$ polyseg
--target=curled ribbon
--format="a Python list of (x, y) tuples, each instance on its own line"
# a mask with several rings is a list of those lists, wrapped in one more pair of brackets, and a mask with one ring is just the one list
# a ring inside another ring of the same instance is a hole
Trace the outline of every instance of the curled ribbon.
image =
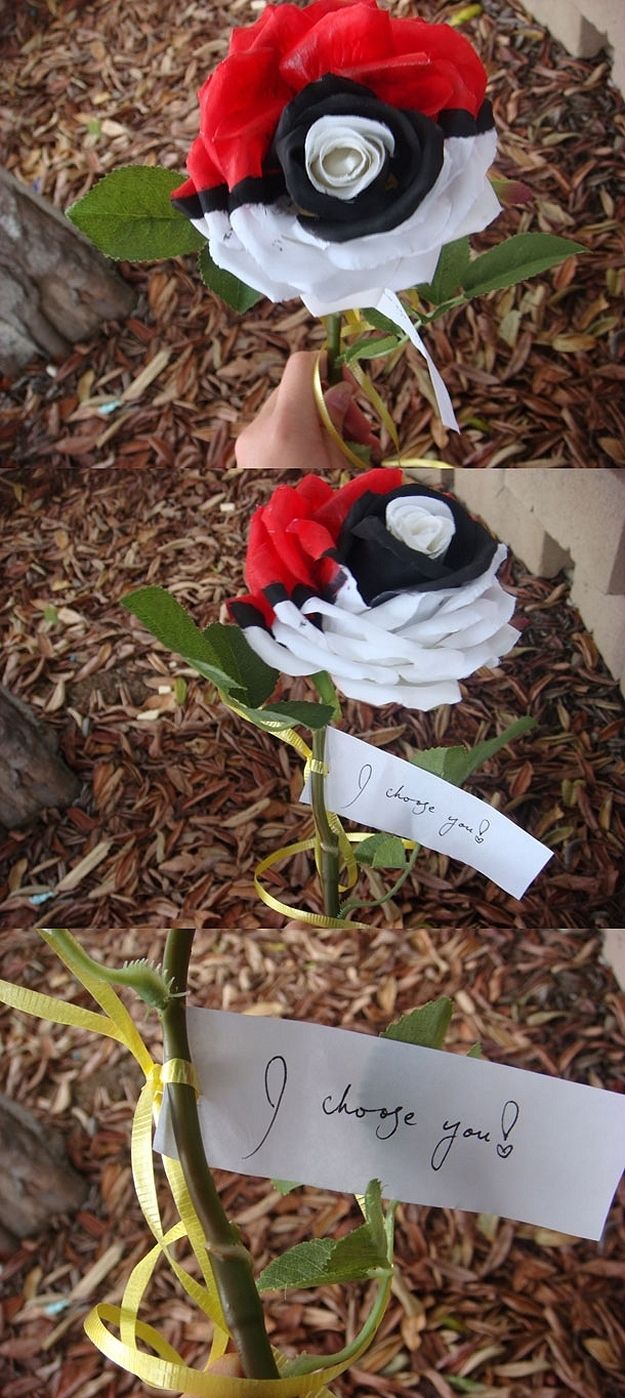
[[(71, 1003), (0, 980), (0, 1003), (48, 1021), (96, 1032), (122, 1043), (138, 1062), (146, 1079), (133, 1118), (131, 1153), (133, 1179), (141, 1211), (157, 1243), (133, 1269), (126, 1283), (121, 1306), (98, 1303), (86, 1317), (83, 1329), (103, 1355), (153, 1388), (182, 1392), (193, 1398), (333, 1398), (326, 1385), (358, 1360), (371, 1341), (371, 1334), (347, 1357), (316, 1371), (266, 1380), (227, 1377), (189, 1366), (155, 1327), (139, 1319), (139, 1310), (158, 1261), (164, 1256), (189, 1297), (197, 1304), (214, 1326), (208, 1366), (224, 1353), (230, 1339), (214, 1280), (207, 1245), (178, 1161), (163, 1156), (163, 1164), (180, 1220), (165, 1232), (158, 1203), (152, 1147), (152, 1128), (158, 1117), (164, 1085), (169, 1082), (183, 1082), (199, 1090), (193, 1064), (181, 1059), (171, 1059), (161, 1066), (153, 1060), (134, 1023), (115, 991), (88, 972), (73, 955), (71, 945), (56, 946), (53, 931), (38, 931), (105, 1013), (100, 1014)], [(171, 1245), (186, 1236), (199, 1265), (202, 1283), (194, 1277), (172, 1256)], [(382, 1283), (376, 1320), (379, 1326), (390, 1295), (390, 1274)], [(277, 1367), (283, 1371), (289, 1361), (275, 1351)], [(140, 1341), (154, 1352), (138, 1348)]]
[[(452, 464), (436, 458), (427, 458), (408, 455), (401, 452), (396, 427), (388, 410), (370, 377), (358, 363), (351, 363), (348, 370), (363, 392), (388, 433), (395, 448), (396, 455), (384, 457), (381, 466), (405, 468), (422, 467), (449, 470), (456, 469)], [(344, 439), (333, 423), (325, 401), (321, 377), (321, 363), (326, 351), (324, 346), (317, 354), (313, 368), (313, 394), (318, 412), (324, 427), (334, 444), (351, 464), (363, 469), (369, 469), (369, 464)], [(383, 309), (408, 336), (403, 320), (410, 326), (410, 339), (415, 343), (415, 335), (419, 342), (418, 347), (430, 363), (430, 358), (399, 301), (394, 297), (400, 310), (391, 316), (391, 308), (386, 304)], [(349, 311), (345, 313), (348, 326), (358, 332), (364, 323), (360, 312)], [(459, 430), (450, 404), (453, 422), (449, 421), (447, 412), (443, 416), (444, 424)]]

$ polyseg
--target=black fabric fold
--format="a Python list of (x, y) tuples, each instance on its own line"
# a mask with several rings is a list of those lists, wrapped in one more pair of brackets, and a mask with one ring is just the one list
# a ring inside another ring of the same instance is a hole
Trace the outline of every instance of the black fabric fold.
[(461, 587), (485, 573), (495, 554), (497, 542), (477, 520), (471, 518), (459, 503), (448, 496), (443, 497), (454, 518), (455, 533), (444, 556), (437, 560), (416, 551), (390, 533), (385, 524), (386, 506), (396, 499), (420, 498), (441, 499), (441, 494), (421, 485), (407, 485), (385, 495), (368, 492), (357, 500), (344, 521), (338, 543), (338, 556), (354, 577), (364, 601), (372, 607), (403, 591), (424, 592)]

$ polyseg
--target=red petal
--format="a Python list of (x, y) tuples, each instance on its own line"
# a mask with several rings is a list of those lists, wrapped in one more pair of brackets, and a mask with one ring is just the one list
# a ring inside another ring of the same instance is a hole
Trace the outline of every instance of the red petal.
[(317, 9), (314, 5), (303, 10), (291, 3), (278, 6), (267, 5), (260, 18), (252, 25), (234, 29), (231, 34), (229, 49), (229, 54), (237, 54), (266, 47), (279, 54), (297, 40), (312, 24), (311, 11)]
[(355, 501), (368, 492), (387, 494), (399, 488), (403, 482), (403, 473), (400, 468), (382, 468), (374, 469), (356, 477), (334, 494), (333, 499), (316, 514), (316, 521), (326, 526), (334, 541), (338, 540), (341, 526)]
[(276, 583), (283, 585), (289, 594), (297, 582), (287, 565), (283, 553), (276, 550), (273, 542), (269, 536), (264, 523), (264, 506), (253, 515), (249, 532), (245, 571), (245, 579), (251, 594), (262, 594), (265, 589)]
[(192, 183), (196, 191), (208, 189), (223, 183), (223, 178), (220, 168), (211, 157), (205, 146), (203, 139), (200, 135), (193, 143), (189, 152), (187, 160), (187, 168), (190, 174)]
[(426, 116), (435, 117), (447, 106), (464, 105), (453, 101), (454, 89), (453, 84), (443, 66), (413, 55), (408, 55), (388, 59), (382, 68), (379, 63), (361, 65), (346, 70), (345, 76), (370, 88), (380, 100), (396, 107), (416, 111)]
[(328, 481), (308, 473), (298, 484), (296, 489), (308, 506), (305, 512), (307, 516), (311, 515), (333, 497), (334, 492)]
[(310, 506), (299, 489), (281, 485), (274, 493), (262, 512), (264, 528), (277, 554), (295, 582), (311, 587), (315, 585), (310, 560), (300, 546), (297, 533), (297, 526), (310, 512)]
[(238, 603), (251, 606), (260, 612), (267, 625), (270, 627), (275, 619), (275, 614), (272, 608), (262, 594), (245, 594), (226, 601), (226, 606), (232, 615), (232, 608)]
[(192, 197), (196, 192), (196, 185), (193, 179), (188, 179), (181, 185), (174, 190), (173, 190), (170, 196), (171, 199)]
[(304, 553), (315, 563), (328, 551), (335, 547), (335, 540), (326, 525), (321, 523), (317, 520), (301, 519), (291, 523), (289, 533), (295, 535)]
[(359, 2), (320, 19), (284, 56), (280, 65), (280, 73), (296, 92), (309, 83), (316, 81), (327, 73), (347, 74), (348, 70), (360, 64), (376, 62), (383, 67), (385, 55), (392, 52), (390, 18), (386, 12)]
[(396, 56), (411, 55), (415, 58), (423, 55), (440, 74), (445, 76), (452, 85), (452, 93), (448, 105), (469, 110), (475, 117), (484, 99), (487, 79), (486, 70), (470, 42), (467, 38), (450, 25), (429, 23), (419, 20), (391, 20), (392, 50)]
[(222, 177), (231, 188), (247, 176), (261, 176), (263, 166), (280, 114), (292, 95), (288, 87), (279, 76), (275, 57), (271, 50), (260, 50), (231, 55), (218, 66), (211, 81), (200, 90), (201, 131), (207, 151), (222, 173)]

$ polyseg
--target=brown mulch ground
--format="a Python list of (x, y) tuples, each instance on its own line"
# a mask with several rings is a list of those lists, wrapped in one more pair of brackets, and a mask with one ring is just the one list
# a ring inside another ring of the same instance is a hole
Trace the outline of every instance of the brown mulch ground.
[[(242, 1012), (262, 1004), (265, 1012), (376, 1033), (401, 1012), (445, 992), (456, 1000), (448, 1048), (463, 1053), (478, 1038), (488, 1059), (613, 1090), (622, 1086), (625, 1000), (600, 958), (599, 933), (493, 931), (486, 936), (456, 931), (343, 935), (288, 928), (277, 939), (275, 931), (198, 933), (191, 979), (193, 1002)], [(352, 1374), (334, 1385), (337, 1395), (418, 1393), (420, 1398), (450, 1398), (460, 1391), (501, 1398), (574, 1394), (582, 1398), (616, 1398), (622, 1391), (625, 1342), (622, 1311), (624, 1195), (620, 1190), (601, 1242), (576, 1241), (542, 1228), (452, 1210), (401, 1206), (397, 1234), (398, 1275), (389, 1311), (373, 1348)], [(57, 1220), (44, 1235), (24, 1242), (2, 1271), (0, 1317), (0, 1364), (5, 1398), (120, 1398), (146, 1391), (95, 1352), (81, 1331), (84, 1315), (99, 1299), (119, 1303), (128, 1269), (150, 1245), (133, 1193), (129, 1159), (130, 1120), (140, 1077), (119, 1045), (2, 1010), (4, 1051), (0, 1060), (0, 1087), (66, 1136), (70, 1157), (91, 1183), (90, 1195), (75, 1221)], [(267, 1181), (222, 1174), (220, 1182), (226, 1209), (241, 1225), (259, 1268), (284, 1248), (306, 1237), (340, 1233), (357, 1222), (349, 1197), (310, 1189), (280, 1199)], [(356, 1288), (333, 1288), (273, 1297), (268, 1310), (274, 1343), (331, 1352), (358, 1328), (362, 1297)], [(69, 977), (32, 931), (0, 937), (0, 976), (61, 997), (76, 998)], [(180, 1293), (171, 1273), (159, 1267), (145, 1313), (194, 1364), (206, 1361), (206, 1329)], [(138, 952), (162, 955), (164, 932), (127, 931), (98, 932), (96, 954), (114, 964)], [(158, 1058), (157, 1020), (139, 1007), (135, 1017)]]
[[(532, 203), (508, 210), (483, 239), (484, 246), (510, 232), (534, 229), (577, 237), (590, 251), (518, 290), (505, 290), (450, 314), (428, 337), (465, 429), (460, 439), (446, 433), (431, 412), (427, 375), (412, 349), (390, 373), (379, 369), (404, 444), (467, 466), (568, 466), (579, 468), (625, 464), (623, 336), (619, 324), (624, 283), (623, 172), (625, 110), (603, 55), (592, 61), (575, 60), (524, 13), (518, 1), (488, 0), (465, 28), (487, 65), (501, 139), (498, 171), (531, 186)], [(273, 307), (266, 300), (242, 319), (230, 313), (203, 288), (191, 259), (123, 270), (140, 292), (136, 314), (95, 343), (79, 345), (51, 379), (40, 362), (4, 391), (5, 420), (0, 437), (10, 462), (32, 466), (36, 461), (131, 468), (157, 464), (189, 468), (231, 463), (235, 424), (250, 415), (278, 380), (289, 350), (318, 344), (320, 329), (297, 303)], [(172, 22), (171, 0), (40, 0), (8, 8), (0, 24), (3, 59), (0, 87), (0, 141), (8, 168), (64, 209), (103, 174), (125, 163), (159, 163), (181, 170), (197, 125), (196, 89), (223, 52), (230, 23), (250, 21), (256, 13), (245, 0), (208, 6), (190, 0)], [(159, 355), (168, 363), (140, 395), (103, 421), (89, 405), (90, 398), (113, 397)], [(418, 9), (425, 17), (445, 19), (459, 9), (457, 4), (423, 0)], [(408, 9), (408, 0), (398, 0), (393, 13)]]
[[(0, 844), (0, 919), (5, 927), (45, 920), (53, 925), (106, 927), (141, 923), (158, 927), (182, 917), (206, 926), (281, 926), (281, 917), (262, 908), (251, 882), (254, 866), (265, 854), (311, 833), (310, 817), (297, 805), (302, 765), (296, 754), (228, 712), (207, 685), (148, 636), (117, 603), (124, 593), (147, 583), (168, 585), (202, 626), (219, 617), (222, 600), (241, 591), (247, 521), (254, 506), (267, 498), (268, 486), (256, 473), (186, 472), (144, 468), (140, 473), (39, 468), (1, 487), (0, 608), (6, 649), (0, 681), (59, 730), (66, 759), (85, 781), (82, 797), (69, 811), (48, 813), (28, 830), (8, 832)], [(474, 775), (468, 789), (491, 801), (556, 852), (521, 903), (470, 869), (439, 854), (422, 852), (414, 878), (385, 911), (366, 915), (395, 926), (518, 927), (621, 925), (625, 902), (625, 707), (576, 611), (568, 605), (566, 579), (538, 580), (510, 561), (501, 577), (519, 596), (520, 644), (501, 666), (465, 683), (466, 702), (421, 715), (392, 705), (381, 709), (345, 701), (347, 730), (407, 756), (416, 747), (477, 741), (529, 712), (539, 727)], [(290, 904), (318, 907), (315, 876), (307, 856), (299, 855), (270, 886)], [(188, 694), (180, 703), (173, 691), (175, 676), (188, 678)], [(298, 698), (307, 694), (306, 681), (286, 682)], [(379, 896), (375, 874), (365, 897)], [(48, 606), (56, 608), (56, 620), (45, 620)]]

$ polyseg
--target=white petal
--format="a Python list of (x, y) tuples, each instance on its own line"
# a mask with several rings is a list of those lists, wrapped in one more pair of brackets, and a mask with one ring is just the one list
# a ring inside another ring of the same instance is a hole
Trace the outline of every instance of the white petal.
[(396, 143), (388, 127), (379, 122), (359, 116), (342, 117), (323, 116), (311, 125), (305, 139), (305, 161), (308, 177), (316, 190), (345, 200), (354, 199), (375, 179), (382, 169), (387, 155), (392, 155)]
[(461, 700), (461, 693), (458, 684), (450, 683), (416, 685), (412, 686), (404, 684), (393, 685), (385, 684), (376, 685), (364, 680), (358, 682), (340, 682), (340, 689), (349, 698), (375, 705), (397, 704), (420, 711), (425, 712), (446, 703), (452, 704)]
[(455, 523), (453, 513), (444, 500), (425, 496), (400, 497), (388, 503), (385, 513), (385, 525), (390, 534), (416, 552), (426, 555), (434, 561), (445, 554), (455, 533)]
[(300, 296), (313, 314), (322, 315), (362, 305), (375, 305), (385, 289), (396, 291), (432, 279), (441, 247), (465, 233), (482, 230), (499, 213), (499, 204), (485, 175), (497, 149), (495, 132), (486, 132), (473, 137), (446, 139), (443, 166), (436, 182), (414, 213), (394, 229), (338, 243), (317, 238), (310, 227), (300, 224), (294, 211), (285, 205), (244, 205), (231, 214), (211, 213), (193, 223), (208, 238), (213, 261), (277, 302)]

